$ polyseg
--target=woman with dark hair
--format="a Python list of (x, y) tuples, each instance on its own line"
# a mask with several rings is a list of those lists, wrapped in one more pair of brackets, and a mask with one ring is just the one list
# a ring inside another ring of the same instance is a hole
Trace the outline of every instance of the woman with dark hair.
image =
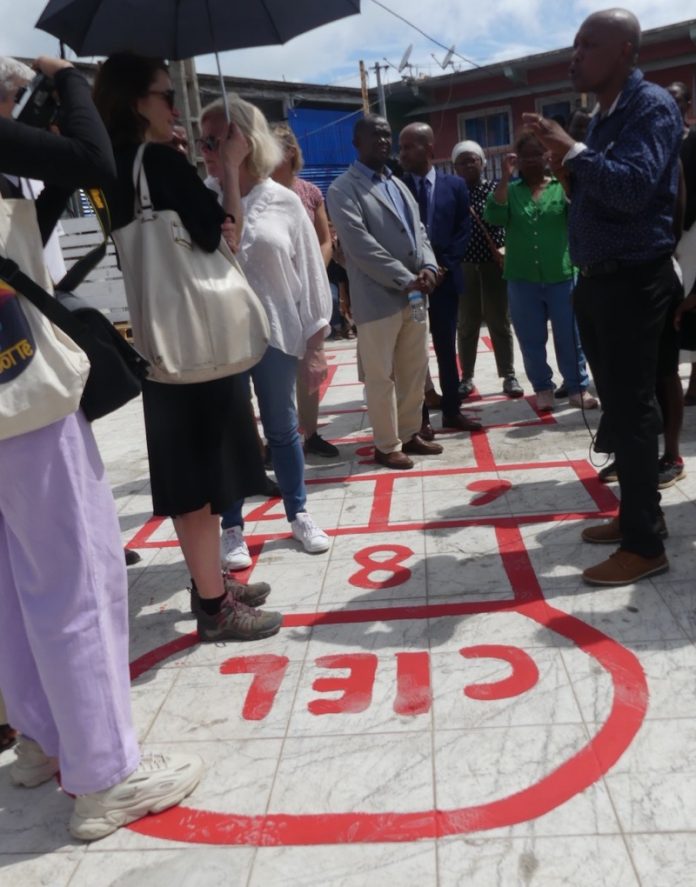
[[(561, 182), (547, 174), (547, 155), (543, 146), (531, 131), (523, 130), (517, 138), (514, 152), (504, 158), (501, 180), (487, 199), (484, 218), (489, 224), (504, 226), (506, 231), (506, 247), (503, 274), (508, 283), (508, 296), (511, 318), (521, 349), (526, 373), (536, 394), (537, 409), (549, 413), (554, 407), (553, 373), (547, 361), (546, 346), (550, 319), (557, 362), (572, 406), (589, 409), (598, 407), (598, 401), (587, 392), (589, 381), (572, 307), (573, 272), (568, 251), (567, 228), (567, 201)], [(520, 178), (511, 181), (516, 169)]]
[[(266, 482), (248, 399), (240, 377), (230, 376), (203, 383), (173, 385), (146, 380), (142, 390), (154, 515), (171, 517), (193, 582), (192, 607), (197, 616), (199, 638), (204, 641), (251, 640), (275, 634), (281, 626), (281, 614), (251, 608), (268, 597), (268, 585), (244, 586), (223, 575), (220, 566), (218, 516), (236, 500), (263, 490)], [(249, 148), (236, 127), (228, 127), (222, 149), (226, 198), (222, 207), (181, 153), (170, 146), (178, 117), (172, 83), (163, 61), (119, 53), (111, 57), (99, 68), (94, 89), (95, 101), (114, 145), (119, 184), (108, 194), (114, 230), (127, 226), (134, 219), (133, 163), (140, 143), (147, 143), (143, 161), (154, 209), (176, 211), (191, 237), (201, 249), (211, 253), (217, 250), (222, 234), (234, 249), (242, 210), (239, 198), (239, 167)], [(173, 311), (178, 293), (171, 292)], [(128, 296), (137, 303), (137, 292)]]
[[(202, 760), (193, 754), (141, 755), (132, 721), (128, 659), (127, 581), (118, 521), (111, 491), (89, 424), (80, 410), (43, 426), (38, 417), (33, 431), (0, 439), (0, 682), (10, 721), (20, 731), (14, 763), (9, 767), (10, 782), (30, 789), (52, 779), (60, 769), (62, 788), (76, 798), (69, 826), (74, 837), (86, 840), (101, 838), (150, 812), (161, 811), (179, 802), (195, 788), (202, 771)], [(40, 178), (47, 186), (30, 209), (28, 201), (0, 199), (3, 249), (44, 287), (51, 287), (38, 244), (48, 238), (71, 192), (78, 187), (108, 187), (116, 173), (108, 136), (90, 99), (88, 83), (67, 61), (41, 58), (34, 67), (54, 81), (60, 104), (60, 135), (0, 117), (0, 169), (9, 174)], [(0, 281), (0, 302), (19, 300), (12, 289)], [(28, 267), (27, 253), (38, 257), (33, 268)], [(23, 382), (3, 379), (10, 388)], [(0, 325), (8, 320), (0, 310)]]

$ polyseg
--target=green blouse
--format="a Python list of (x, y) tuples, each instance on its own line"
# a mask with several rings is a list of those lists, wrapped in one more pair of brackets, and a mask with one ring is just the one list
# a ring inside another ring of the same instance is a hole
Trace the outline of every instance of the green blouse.
[(507, 204), (497, 204), (492, 192), (488, 197), (484, 213), (485, 221), (493, 225), (504, 226), (506, 230), (506, 248), (503, 275), (506, 279), (540, 283), (556, 283), (570, 279), (574, 275), (568, 251), (567, 226), (567, 201), (562, 185), (555, 178), (549, 182), (535, 202), (532, 198), (531, 189), (519, 178), (509, 183)]

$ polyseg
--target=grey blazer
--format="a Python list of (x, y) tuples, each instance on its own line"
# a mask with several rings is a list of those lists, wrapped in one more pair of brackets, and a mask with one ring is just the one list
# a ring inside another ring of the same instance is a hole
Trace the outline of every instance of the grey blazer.
[(415, 225), (415, 251), (410, 235), (388, 197), (360, 171), (352, 166), (333, 182), (327, 193), (327, 206), (346, 258), (346, 267), (349, 278), (352, 314), (356, 323), (364, 323), (390, 316), (399, 312), (408, 304), (404, 289), (425, 265), (437, 268), (437, 262), (420, 219), (418, 206), (408, 187), (396, 178), (392, 179), (403, 195), (405, 204), (417, 221)]

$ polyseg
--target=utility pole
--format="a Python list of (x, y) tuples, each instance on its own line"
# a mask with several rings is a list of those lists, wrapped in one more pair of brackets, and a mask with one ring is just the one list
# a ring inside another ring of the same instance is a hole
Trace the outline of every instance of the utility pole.
[(367, 82), (367, 74), (364, 62), (360, 59), (359, 64), (361, 89), (363, 113), (366, 117), (370, 112), (369, 96)]
[[(381, 78), (381, 67), (379, 63), (377, 62), (374, 67), (377, 85), (380, 114), (384, 119), (387, 119), (387, 113), (385, 93)], [(384, 69), (386, 70), (388, 66), (385, 64)]]

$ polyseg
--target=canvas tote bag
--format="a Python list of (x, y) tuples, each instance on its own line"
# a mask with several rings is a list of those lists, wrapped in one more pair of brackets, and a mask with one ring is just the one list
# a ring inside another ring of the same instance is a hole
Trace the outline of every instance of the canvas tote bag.
[[(65, 417), (78, 409), (90, 367), (88, 357), (63, 331), (53, 325), (38, 309), (0, 277), (0, 439), (6, 439), (42, 428)], [(6, 199), (0, 196), (0, 255), (15, 262), (23, 271), (51, 292), (52, 286), (43, 259), (43, 249), (33, 201), (22, 199)]]
[(129, 225), (112, 233), (117, 246), (124, 280), (135, 347), (150, 363), (149, 377), (155, 381), (175, 384), (203, 382), (242, 372), (257, 364), (267, 348), (270, 335), (268, 320), (263, 306), (249, 285), (234, 256), (222, 239), (217, 251), (207, 253), (195, 244), (175, 211), (153, 209), (143, 163), (145, 145), (141, 145), (134, 160), (135, 218)]

